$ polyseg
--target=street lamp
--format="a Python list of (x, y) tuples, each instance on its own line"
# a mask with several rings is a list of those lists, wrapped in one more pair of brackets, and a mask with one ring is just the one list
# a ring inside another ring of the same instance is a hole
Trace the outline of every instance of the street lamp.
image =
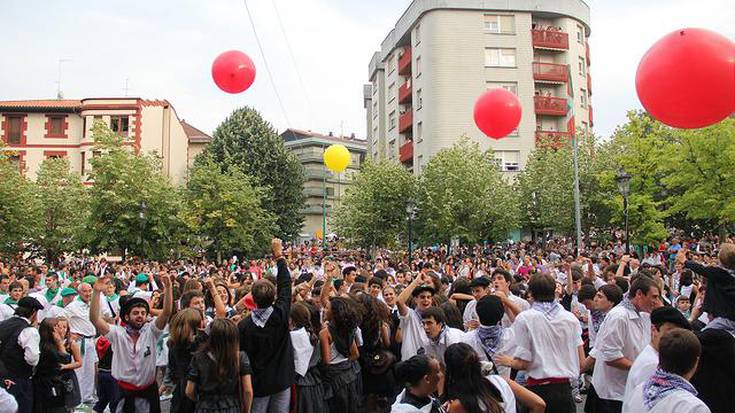
[(630, 191), (630, 185), (631, 175), (628, 174), (621, 168), (615, 178), (620, 194), (623, 196), (624, 202), (625, 232), (626, 254), (630, 254), (629, 233), (629, 225), (628, 198)]
[(416, 216), (417, 208), (414, 201), (411, 199), (409, 199), (406, 204), (406, 210), (408, 218), (408, 244), (409, 260), (409, 264), (411, 259), (413, 250), (412, 239), (412, 223)]

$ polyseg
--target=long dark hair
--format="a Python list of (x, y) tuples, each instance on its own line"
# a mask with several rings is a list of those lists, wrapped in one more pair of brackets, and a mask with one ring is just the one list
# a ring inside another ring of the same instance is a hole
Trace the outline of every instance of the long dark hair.
[(210, 331), (208, 340), (202, 351), (212, 353), (216, 364), (216, 372), (219, 376), (224, 377), (232, 376), (239, 368), (239, 333), (236, 325), (231, 319), (214, 319), (210, 325)]
[[(500, 404), (502, 397), (498, 389), (482, 375), (479, 357), (472, 347), (465, 343), (457, 343), (449, 346), (444, 355), (446, 370), (446, 392), (445, 397), (449, 400), (459, 400), (467, 413), (500, 413), (504, 411)], [(481, 401), (484, 406), (479, 406)]]
[(40, 346), (41, 351), (50, 352), (56, 351), (57, 347), (55, 341), (54, 334), (54, 330), (58, 322), (58, 318), (45, 318), (39, 326)]
[(355, 305), (350, 299), (342, 297), (335, 297), (330, 302), (330, 314), (331, 312), (330, 327), (342, 338), (347, 338), (352, 335), (358, 325), (359, 321), (358, 315), (355, 309)]
[(390, 313), (387, 306), (369, 294), (360, 294), (357, 299), (362, 311), (360, 325), (361, 332), (363, 336), (364, 342), (368, 345), (372, 345), (378, 341), (381, 335), (381, 329), (384, 322), (390, 322)]
[(305, 328), (305, 329), (309, 335), (311, 344), (314, 345), (317, 343), (318, 339), (313, 322), (313, 310), (314, 312), (313, 305), (302, 302), (297, 302), (291, 306), (290, 317), (291, 321), (295, 329)]

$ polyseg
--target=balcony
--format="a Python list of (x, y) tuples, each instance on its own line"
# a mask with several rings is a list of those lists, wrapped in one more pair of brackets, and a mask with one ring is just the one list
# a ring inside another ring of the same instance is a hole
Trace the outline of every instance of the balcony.
[(588, 105), (589, 121), (590, 127), (593, 127), (594, 123), (593, 122), (593, 107), (590, 105)]
[(404, 164), (409, 163), (413, 163), (413, 140), (407, 140), (399, 149), (399, 158), (400, 162)]
[(536, 147), (550, 148), (557, 149), (567, 145), (571, 142), (571, 134), (568, 132), (540, 131), (536, 131), (535, 139)]
[(398, 68), (398, 73), (403, 76), (411, 75), (411, 69), (412, 57), (411, 48), (405, 48), (403, 54), (399, 57)]
[(532, 32), (533, 47), (537, 48), (557, 50), (569, 50), (569, 45), (568, 34), (564, 32), (555, 30), (545, 29), (533, 29)]
[(539, 115), (560, 116), (566, 116), (569, 110), (566, 99), (562, 98), (546, 96), (534, 96), (535, 113)]
[(591, 97), (592, 94), (592, 90), (591, 85), (592, 84), (591, 80), (591, 76), (588, 70), (587, 77), (587, 89), (588, 93)]
[(399, 87), (398, 95), (399, 99), (399, 104), (403, 104), (406, 103), (411, 102), (412, 98), (412, 88), (411, 81), (409, 80)]
[(591, 65), (590, 54), (590, 50), (589, 43), (585, 41), (585, 45), (586, 63), (589, 67)]
[(399, 120), (399, 127), (398, 132), (402, 134), (412, 129), (413, 121), (413, 115), (412, 108), (409, 108), (406, 112), (400, 115)]
[(568, 70), (567, 65), (550, 63), (537, 62), (533, 62), (533, 74), (534, 80), (539, 82), (560, 83), (564, 83), (568, 82)]

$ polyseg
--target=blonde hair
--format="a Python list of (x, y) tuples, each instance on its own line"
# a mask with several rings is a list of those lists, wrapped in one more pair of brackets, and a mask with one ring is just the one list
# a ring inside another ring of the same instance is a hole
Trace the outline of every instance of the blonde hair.
[(720, 247), (720, 252), (719, 250), (718, 258), (721, 264), (725, 267), (729, 269), (735, 269), (735, 244), (731, 243), (723, 243)]

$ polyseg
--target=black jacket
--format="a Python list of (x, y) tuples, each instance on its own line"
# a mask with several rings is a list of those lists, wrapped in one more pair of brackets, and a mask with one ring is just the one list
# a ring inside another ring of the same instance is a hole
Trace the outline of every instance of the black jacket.
[(702, 346), (702, 351), (699, 362), (699, 368), (690, 381), (698, 392), (698, 396), (710, 409), (712, 413), (728, 413), (733, 411), (732, 397), (735, 392), (735, 338), (725, 330), (713, 329), (707, 329), (696, 333)]
[(735, 321), (735, 275), (724, 268), (716, 266), (704, 266), (693, 261), (686, 261), (685, 268), (689, 269), (707, 279), (707, 290), (704, 299), (703, 310), (710, 315), (717, 317), (724, 317)]
[(258, 327), (249, 317), (239, 323), (240, 337), (240, 348), (248, 355), (253, 372), (252, 379), (253, 389), (255, 398), (275, 394), (288, 388), (294, 383), (295, 375), (293, 350), (290, 337), (289, 320), (291, 301), (291, 283), (290, 274), (285, 259), (279, 259), (277, 263), (277, 294), (272, 313), (264, 327)]

